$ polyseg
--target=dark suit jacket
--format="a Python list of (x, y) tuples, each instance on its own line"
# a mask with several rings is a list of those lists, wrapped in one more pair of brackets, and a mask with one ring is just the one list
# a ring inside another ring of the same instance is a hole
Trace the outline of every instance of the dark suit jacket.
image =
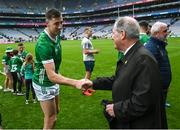
[(118, 61), (116, 71), (114, 76), (110, 77), (104, 77), (98, 78), (93, 81), (93, 89), (101, 89), (112, 90), (112, 97), (114, 105), (115, 118), (110, 122), (110, 128), (167, 128), (166, 116), (164, 106), (162, 100), (162, 83), (159, 69), (156, 61), (149, 51), (144, 48), (138, 41), (127, 53), (122, 61)]

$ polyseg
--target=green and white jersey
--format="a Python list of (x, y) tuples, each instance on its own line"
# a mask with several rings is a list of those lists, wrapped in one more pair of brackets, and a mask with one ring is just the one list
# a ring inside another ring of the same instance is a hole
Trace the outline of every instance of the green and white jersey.
[(22, 60), (17, 56), (13, 56), (10, 61), (10, 72), (20, 72), (22, 64), (23, 64)]
[(143, 45), (148, 41), (150, 37), (146, 34), (144, 33), (140, 33), (140, 38), (139, 36), (140, 41)]
[(38, 39), (37, 43), (35, 47), (35, 58), (36, 56), (35, 63), (35, 68), (33, 76), (33, 82), (43, 87), (49, 87), (55, 85), (54, 83), (53, 83), (49, 80), (44, 67), (43, 64), (51, 63), (54, 62), (55, 66), (55, 72), (58, 73), (60, 64), (61, 62), (61, 49), (60, 40), (60, 36), (58, 36), (57, 35), (56, 40), (50, 37), (50, 36), (46, 30), (44, 30), (40, 35)]
[(10, 72), (10, 61), (11, 57), (10, 57), (6, 54), (5, 54), (2, 59), (2, 64), (4, 64), (4, 71), (5, 73)]
[(26, 57), (28, 53), (27, 51), (23, 51), (22, 53), (18, 53), (18, 57), (23, 61)]
[(9, 65), (10, 64), (10, 60), (11, 58), (6, 55), (4, 55), (2, 59), (2, 64)]

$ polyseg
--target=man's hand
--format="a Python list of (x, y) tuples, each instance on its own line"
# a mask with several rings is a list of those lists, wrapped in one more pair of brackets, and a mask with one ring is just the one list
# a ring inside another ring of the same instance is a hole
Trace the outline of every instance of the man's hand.
[(92, 81), (91, 81), (87, 79), (80, 79), (82, 80), (78, 80), (76, 86), (77, 89), (81, 89), (83, 91), (89, 88), (93, 85)]
[(88, 89), (93, 86), (93, 82), (87, 79), (85, 79), (85, 81), (83, 85), (82, 86), (81, 90), (84, 91)]
[(106, 105), (106, 111), (110, 116), (115, 117), (114, 111), (113, 108), (114, 104), (110, 104)]

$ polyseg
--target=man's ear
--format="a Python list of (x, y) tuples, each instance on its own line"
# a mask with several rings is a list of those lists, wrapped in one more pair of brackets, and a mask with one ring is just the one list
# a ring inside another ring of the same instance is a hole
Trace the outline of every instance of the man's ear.
[(46, 28), (48, 25), (48, 23), (46, 21), (45, 24)]
[(49, 22), (46, 18), (45, 25), (47, 26)]
[(120, 34), (121, 36), (121, 40), (124, 40), (126, 37), (126, 32), (124, 30), (120, 32), (122, 33)]

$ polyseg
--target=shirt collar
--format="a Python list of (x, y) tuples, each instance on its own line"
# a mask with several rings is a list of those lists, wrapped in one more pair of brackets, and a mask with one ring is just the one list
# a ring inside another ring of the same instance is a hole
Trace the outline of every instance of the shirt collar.
[(55, 39), (51, 37), (46, 29), (44, 29), (44, 31), (52, 41), (56, 42), (56, 39)]
[(133, 44), (127, 48), (125, 52), (124, 51), (124, 55), (126, 55), (128, 51), (132, 48), (135, 43)]

